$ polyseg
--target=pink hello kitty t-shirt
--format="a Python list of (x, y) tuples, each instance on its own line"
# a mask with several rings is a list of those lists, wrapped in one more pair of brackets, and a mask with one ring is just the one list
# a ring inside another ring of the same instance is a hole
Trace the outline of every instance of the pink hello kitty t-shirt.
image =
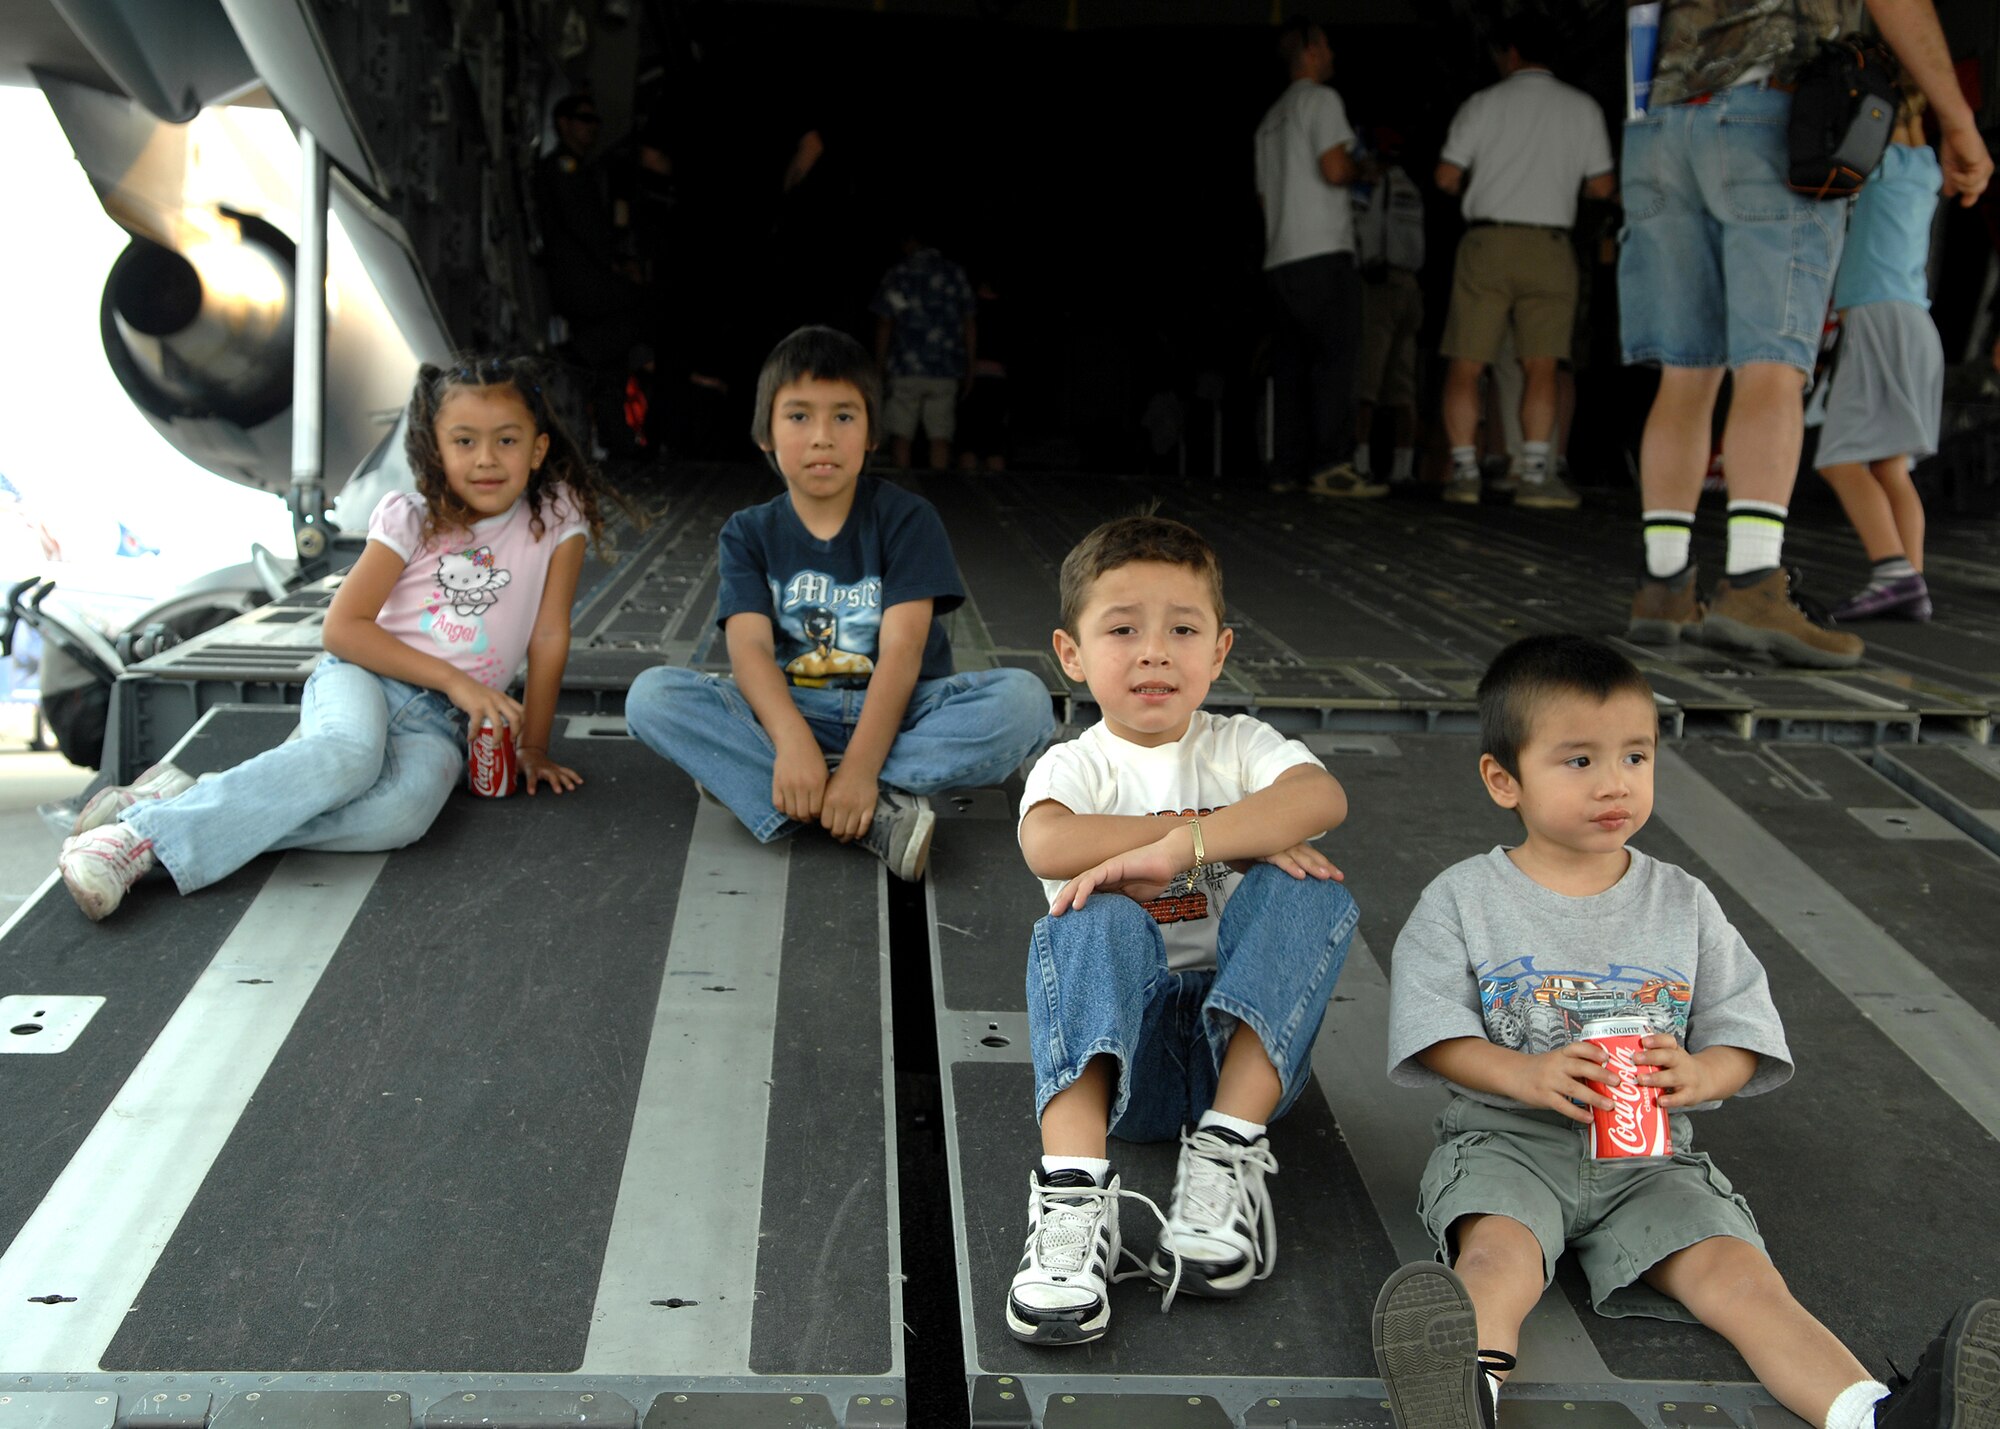
[(443, 658), (492, 689), (505, 690), (522, 664), (543, 593), (549, 562), (561, 542), (586, 536), (587, 527), (566, 488), (557, 486), (542, 503), (543, 535), (536, 540), (529, 504), (520, 499), (508, 512), (476, 522), (468, 532), (454, 528), (420, 549), (419, 540), (425, 508), (422, 498), (412, 493), (394, 492), (381, 499), (371, 517), (368, 535), (403, 557), (407, 564), (379, 611), (376, 623), (411, 646)]

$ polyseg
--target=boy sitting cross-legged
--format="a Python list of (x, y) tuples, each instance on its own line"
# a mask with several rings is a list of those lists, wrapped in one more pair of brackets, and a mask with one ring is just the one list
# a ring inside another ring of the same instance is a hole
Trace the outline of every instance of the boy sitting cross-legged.
[[(1453, 1094), (1437, 1125), (1439, 1143), (1423, 1179), (1419, 1208), (1444, 1260), (1402, 1267), (1385, 1284), (1375, 1307), (1375, 1351), (1398, 1429), (1489, 1429), (1521, 1329), (1567, 1247), (1576, 1251), (1598, 1313), (1699, 1321), (1725, 1336), (1781, 1405), (1824, 1429), (1971, 1429), (2000, 1421), (2000, 1301), (1980, 1300), (1958, 1311), (1894, 1395), (1794, 1298), (1767, 1255), (1746, 1203), (1691, 1141), (1690, 1113), (1783, 1085), (1794, 1069), (1762, 967), (1699, 879), (1626, 846), (1651, 815), (1658, 722), (1652, 691), (1638, 669), (1611, 647), (1582, 636), (1541, 635), (1513, 643), (1496, 658), (1479, 685), (1483, 780), (1490, 798), (1521, 817), (1523, 840), (1452, 866), (1427, 888), (1396, 943), (1391, 976), (1389, 1076), (1405, 1086), (1446, 1082)], [(1613, 1107), (1601, 1090), (1603, 1050), (1577, 1037), (1585, 1020), (1642, 1018), (1641, 1077), (1669, 1112), (1672, 1155), (1592, 1159), (1591, 1109)]]
[(1101, 525), (1068, 554), (1061, 571), (1062, 624), (1053, 641), (1064, 671), (1088, 684), (1103, 721), (1041, 757), (1027, 780), (1018, 835), (1027, 862), (1053, 901), (1035, 927), (1027, 968), (1027, 1007), (1044, 1157), (1031, 1177), (1028, 1242), (1008, 1295), (1007, 1323), (1018, 1339), (1045, 1344), (1091, 1342), (1104, 1334), (1122, 1250), (1116, 1202), (1124, 1192), (1108, 1161), (1107, 1138), (1182, 1141), (1170, 1212), (1147, 1272), (1169, 1291), (1232, 1297), (1272, 1271), (1277, 1245), (1265, 1177), (1277, 1171), (1265, 1127), (1292, 1104), (1310, 1073), (1310, 1050), (1359, 916), (1333, 865), (1308, 842), (1344, 820), (1345, 793), (1308, 750), (1250, 716), (1218, 717), (1199, 708), (1231, 647), (1216, 556), (1200, 535), (1179, 522), (1141, 515)]

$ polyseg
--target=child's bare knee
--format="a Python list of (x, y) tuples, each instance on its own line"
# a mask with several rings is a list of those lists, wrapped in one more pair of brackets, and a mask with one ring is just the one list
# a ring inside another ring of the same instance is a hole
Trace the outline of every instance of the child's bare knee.
[(1461, 1217), (1451, 1228), (1456, 1251), (1452, 1266), (1463, 1276), (1522, 1281), (1539, 1293), (1544, 1276), (1542, 1247), (1534, 1234), (1524, 1223), (1496, 1213)]

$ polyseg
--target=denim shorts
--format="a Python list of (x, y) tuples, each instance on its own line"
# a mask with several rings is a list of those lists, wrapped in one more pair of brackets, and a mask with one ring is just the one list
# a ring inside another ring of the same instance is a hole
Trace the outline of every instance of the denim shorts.
[(1717, 92), (1708, 103), (1671, 104), (1625, 124), (1621, 180), (1626, 216), (1618, 274), (1623, 361), (1691, 368), (1737, 368), (1749, 363), (1777, 363), (1812, 372), (1844, 236), (1845, 202), (1810, 199), (1785, 187), (1791, 93), (1754, 83)]
[(1565, 1247), (1575, 1250), (1595, 1311), (1609, 1317), (1643, 1316), (1693, 1322), (1692, 1313), (1642, 1281), (1644, 1272), (1668, 1256), (1709, 1237), (1728, 1236), (1765, 1248), (1748, 1205), (1706, 1155), (1693, 1152), (1691, 1125), (1685, 1113), (1670, 1116), (1673, 1156), (1595, 1161), (1589, 1150), (1589, 1128), (1551, 1111), (1504, 1111), (1456, 1094), (1436, 1122), (1437, 1146), (1423, 1176), (1418, 1209), (1445, 1260), (1452, 1258), (1451, 1228), (1458, 1219), (1473, 1214), (1500, 1214), (1527, 1226), (1542, 1246), (1546, 1286)]

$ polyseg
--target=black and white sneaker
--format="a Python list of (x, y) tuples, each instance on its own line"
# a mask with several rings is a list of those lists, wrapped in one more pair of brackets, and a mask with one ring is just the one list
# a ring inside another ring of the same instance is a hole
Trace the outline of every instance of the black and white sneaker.
[(1178, 1289), (1200, 1296), (1231, 1297), (1241, 1294), (1253, 1280), (1267, 1278), (1276, 1266), (1275, 1226), (1265, 1176), (1277, 1174), (1277, 1163), (1265, 1136), (1249, 1143), (1228, 1128), (1218, 1126), (1183, 1132), (1173, 1195), (1159, 1245), (1148, 1265), (1149, 1274), (1164, 1286), (1178, 1277)]
[(1451, 1269), (1431, 1261), (1404, 1265), (1388, 1278), (1378, 1295), (1372, 1318), (1373, 1351), (1396, 1429), (1494, 1429), (1498, 1381), (1495, 1375), (1515, 1368), (1515, 1357), (1502, 1352), (1479, 1350), (1475, 1310), (1460, 1278)]
[(1119, 1199), (1137, 1200), (1159, 1217), (1158, 1206), (1142, 1194), (1123, 1190), (1115, 1173), (1101, 1186), (1087, 1172), (1071, 1169), (1045, 1174), (1038, 1169), (1030, 1175), (1030, 1227), (1023, 1254), (1010, 1288), (1006, 1316), (1010, 1332), (1025, 1342), (1053, 1345), (1085, 1343), (1103, 1337), (1110, 1320), (1109, 1289), (1114, 1282), (1147, 1274), (1143, 1267), (1120, 1271), (1120, 1259), (1131, 1255), (1122, 1248), (1118, 1216)]
[(861, 836), (859, 843), (884, 862), (895, 877), (906, 882), (920, 882), (925, 870), (936, 817), (927, 799), (884, 786), (880, 786), (874, 817), (867, 833)]
[(1964, 1305), (1926, 1347), (1913, 1373), (1897, 1382), (1889, 1396), (1874, 1406), (1877, 1429), (2000, 1429), (2000, 1300), (1988, 1298)]

